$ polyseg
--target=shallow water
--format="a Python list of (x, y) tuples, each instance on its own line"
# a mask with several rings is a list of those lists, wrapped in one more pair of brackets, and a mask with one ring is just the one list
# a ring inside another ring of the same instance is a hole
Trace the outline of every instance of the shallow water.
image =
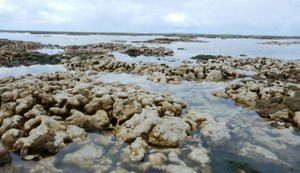
[[(133, 83), (153, 92), (167, 92), (179, 97), (186, 101), (189, 107), (186, 109), (194, 109), (200, 112), (205, 112), (211, 114), (217, 123), (219, 123), (219, 131), (213, 135), (219, 136), (222, 140), (214, 140), (212, 136), (206, 136), (203, 138), (211, 152), (212, 164), (220, 163), (211, 168), (217, 172), (231, 172), (230, 169), (227, 171), (223, 170), (222, 164), (224, 165), (228, 164), (227, 161), (233, 160), (242, 161), (246, 161), (254, 167), (262, 172), (296, 172), (300, 171), (300, 156), (298, 152), (300, 148), (300, 132), (292, 128), (288, 129), (276, 129), (270, 126), (254, 111), (243, 108), (239, 106), (235, 105), (233, 101), (214, 97), (211, 93), (212, 90), (221, 89), (238, 80), (227, 82), (208, 82), (204, 81), (200, 82), (183, 82), (179, 85), (159, 84), (148, 81), (144, 76), (124, 74), (106, 74), (104, 73), (97, 76), (98, 79), (109, 83), (119, 81), (123, 83)], [(195, 132), (194, 135), (202, 136), (200, 132)]]
[[(194, 110), (209, 113), (212, 117), (214, 127), (210, 134), (205, 134), (198, 130), (191, 133), (192, 139), (188, 140), (177, 149), (172, 150), (181, 150), (180, 158), (189, 166), (201, 173), (201, 170), (195, 162), (186, 159), (190, 146), (196, 147), (200, 144), (210, 151), (209, 155), (211, 160), (210, 166), (213, 172), (232, 173), (236, 171), (236, 167), (244, 163), (261, 172), (273, 173), (290, 172), (300, 172), (300, 132), (292, 128), (288, 129), (277, 129), (272, 127), (254, 111), (235, 105), (234, 101), (214, 97), (211, 93), (212, 90), (221, 89), (240, 79), (228, 82), (209, 82), (205, 81), (193, 82), (183, 81), (180, 85), (164, 84), (160, 84), (147, 80), (145, 76), (127, 74), (103, 73), (99, 73), (98, 75), (90, 76), (93, 80), (100, 80), (107, 83), (116, 82), (137, 84), (143, 88), (151, 92), (166, 92), (181, 98), (188, 103), (188, 108), (183, 111)], [(300, 48), (299, 45), (281, 46), (283, 47), (255, 44), (258, 42), (263, 42), (267, 40), (245, 39), (201, 39), (211, 41), (208, 43), (184, 43), (180, 42), (163, 46), (173, 48), (176, 53), (173, 57), (140, 57), (134, 58), (118, 53), (112, 53), (116, 58), (123, 61), (139, 61), (160, 62), (172, 65), (178, 65), (183, 60), (187, 60), (191, 57), (200, 53), (207, 54), (232, 54), (236, 55), (243, 54), (259, 56), (264, 54), (284, 58), (293, 59), (298, 57)], [(34, 169), (37, 172), (42, 172), (46, 166), (49, 169), (59, 169), (65, 172), (93, 172), (88, 169), (80, 169), (77, 165), (64, 163), (63, 159), (68, 153), (72, 153), (87, 145), (92, 146), (96, 146), (104, 151), (101, 160), (96, 160), (94, 164), (99, 166), (107, 172), (114, 169), (118, 166), (139, 172), (136, 167), (141, 163), (129, 163), (121, 161), (122, 153), (121, 149), (125, 148), (127, 144), (118, 144), (114, 136), (104, 131), (99, 132), (90, 132), (87, 140), (79, 143), (73, 143), (59, 151), (57, 155), (46, 158), (39, 161), (22, 161), (17, 154), (12, 153), (13, 163), (5, 170), (9, 169), (13, 172), (27, 172)], [(80, 36), (58, 35), (41, 35), (0, 33), (0, 38), (8, 37), (12, 39), (31, 41), (39, 41), (48, 44), (58, 44), (63, 45), (76, 44), (95, 43), (99, 41), (104, 42), (109, 42), (115, 40), (127, 40), (127, 44), (135, 40), (145, 40), (155, 38), (151, 36)], [(12, 68), (0, 68), (0, 78), (10, 76), (15, 76), (29, 74), (37, 75), (45, 72), (49, 73), (59, 71), (66, 71), (62, 65), (33, 65), (28, 67), (24, 66)], [(155, 153), (161, 150), (158, 148), (152, 148), (149, 153)], [(254, 74), (254, 71), (238, 71), (247, 74)], [(160, 172), (157, 170), (150, 170), (147, 172)], [(185, 50), (176, 50), (181, 47), (185, 48)], [(4, 172), (4, 168), (0, 168), (0, 172)]]
[(107, 35), (77, 35), (55, 34), (41, 34), (19, 33), (14, 33), (0, 32), (0, 38), (3, 38), (13, 40), (32, 41), (36, 42), (40, 42), (44, 44), (58, 45), (62, 46), (73, 45), (80, 45), (97, 43), (102, 42), (118, 42), (118, 40), (122, 40), (127, 42), (128, 44), (132, 41), (144, 41), (155, 38), (157, 37), (152, 36), (129, 36)]
[[(276, 58), (287, 59), (300, 59), (300, 46), (299, 44), (284, 46), (256, 44), (269, 41), (296, 41), (294, 40), (283, 40), (251, 39), (240, 39), (200, 38), (196, 38), (200, 40), (208, 41), (208, 43), (187, 42), (177, 42), (170, 44), (140, 44), (138, 45), (157, 46), (162, 46), (166, 47), (171, 48), (176, 52), (173, 58), (183, 60), (189, 59), (191, 57), (200, 54), (225, 55), (235, 56), (239, 56), (240, 54), (244, 54), (250, 57), (264, 56)], [(40, 42), (46, 44), (58, 45), (62, 46), (71, 45), (79, 45), (96, 43), (101, 42), (115, 42), (119, 40), (126, 41), (125, 43), (129, 44), (133, 41), (146, 41), (146, 40), (164, 37), (165, 36), (129, 36), (107, 35), (74, 35), (52, 34), (41, 34), (19, 33), (14, 33), (0, 32), (0, 38), (3, 38), (15, 40), (31, 41)], [(179, 48), (184, 48), (184, 50), (176, 50)]]
[(30, 66), (23, 66), (7, 68), (8, 67), (0, 67), (0, 78), (13, 76), (12, 77), (29, 74), (36, 75), (38, 75), (44, 73), (50, 73), (62, 71), (66, 71), (66, 70), (63, 65), (32, 65)]
[(54, 49), (48, 48), (44, 48), (40, 49), (34, 50), (34, 52), (37, 52), (45, 54), (50, 55), (60, 54), (64, 52), (64, 50), (62, 49), (52, 48)]

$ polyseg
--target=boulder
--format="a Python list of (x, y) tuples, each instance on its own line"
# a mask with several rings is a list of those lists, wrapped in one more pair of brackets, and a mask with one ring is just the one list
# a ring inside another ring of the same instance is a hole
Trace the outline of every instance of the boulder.
[(121, 124), (132, 117), (135, 113), (140, 113), (142, 108), (140, 103), (133, 99), (124, 99), (126, 100), (121, 99), (123, 100), (118, 100), (114, 103), (113, 108), (113, 116), (118, 120), (119, 124)]
[(219, 70), (212, 70), (206, 74), (206, 78), (207, 80), (218, 81), (222, 80), (223, 78), (222, 72)]
[(83, 131), (76, 131), (77, 133), (71, 137), (68, 133), (70, 126), (61, 121), (54, 120), (54, 117), (50, 117), (41, 115), (27, 121), (24, 125), (24, 129), (28, 134), (28, 136), (19, 138), (13, 146), (15, 150), (20, 151), (20, 154), (23, 159), (29, 160), (42, 157), (49, 154), (55, 154), (58, 150), (66, 145), (65, 141), (73, 141), (73, 139), (83, 139), (86, 137), (86, 133)]
[(117, 136), (119, 139), (124, 141), (133, 140), (142, 135), (143, 134), (148, 135), (148, 134), (152, 127), (156, 125), (160, 120), (159, 116), (156, 110), (148, 109), (143, 109), (141, 113), (137, 113), (132, 116), (132, 118), (123, 123), (119, 130), (117, 132)]
[(190, 125), (192, 129), (192, 130), (196, 130), (198, 126), (199, 127), (200, 126), (202, 122), (206, 121), (206, 118), (201, 115), (202, 114), (196, 111), (190, 110), (192, 111), (190, 111), (187, 113), (183, 115), (183, 117), (184, 121)]
[(299, 128), (300, 128), (300, 111), (296, 112), (295, 111), (295, 115), (293, 119), (293, 123)]
[(147, 151), (148, 146), (146, 142), (140, 137), (137, 137), (135, 141), (130, 144), (125, 150), (129, 155), (131, 161), (142, 161), (144, 158)]
[(18, 139), (24, 136), (24, 131), (21, 131), (18, 129), (11, 128), (13, 129), (10, 129), (3, 134), (1, 138), (1, 141), (4, 146), (10, 149)]
[(152, 129), (149, 134), (149, 141), (150, 143), (158, 146), (167, 147), (175, 147), (179, 145), (184, 141), (187, 136), (187, 132), (192, 128), (182, 119), (177, 117), (169, 117), (165, 116), (160, 120), (159, 121)]

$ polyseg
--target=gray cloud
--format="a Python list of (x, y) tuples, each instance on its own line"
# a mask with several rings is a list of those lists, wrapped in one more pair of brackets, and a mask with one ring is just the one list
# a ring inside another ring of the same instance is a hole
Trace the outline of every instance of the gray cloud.
[(209, 33), (232, 33), (251, 34), (300, 35), (300, 0), (229, 0), (189, 0), (185, 1), (175, 0), (166, 0), (162, 1), (156, 0), (115, 0), (111, 1), (105, 0), (35, 0), (0, 0), (0, 20), (1, 24), (0, 29), (21, 29), (44, 30), (105, 31), (144, 32), (186, 32)]

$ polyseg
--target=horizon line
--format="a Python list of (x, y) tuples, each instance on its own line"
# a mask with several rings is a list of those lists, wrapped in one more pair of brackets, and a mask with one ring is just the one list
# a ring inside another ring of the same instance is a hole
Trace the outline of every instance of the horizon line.
[(264, 35), (258, 34), (259, 35), (253, 34), (218, 34), (198, 33), (178, 32), (121, 32), (93, 31), (61, 31), (55, 30), (51, 31), (47, 30), (14, 30), (0, 29), (0, 32), (20, 33), (41, 34), (59, 34), (80, 35), (130, 35), (134, 36), (149, 35), (149, 36), (153, 35), (172, 36), (170, 35), (179, 36), (197, 36), (201, 37), (228, 38), (257, 38), (257, 37), (261, 39), (272, 39), (276, 38), (281, 39), (300, 39), (300, 35), (287, 36), (285, 35), (268, 35), (262, 34)]

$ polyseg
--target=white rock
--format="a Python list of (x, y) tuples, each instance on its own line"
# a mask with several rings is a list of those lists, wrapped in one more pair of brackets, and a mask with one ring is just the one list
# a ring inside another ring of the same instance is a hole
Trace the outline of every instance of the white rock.
[(177, 117), (163, 117), (151, 131), (149, 134), (149, 142), (152, 144), (160, 146), (170, 147), (174, 147), (179, 145), (184, 141), (187, 136), (187, 132), (192, 128), (182, 119)]
[(212, 70), (208, 73), (207, 74), (206, 79), (209, 80), (218, 81), (222, 80), (223, 76), (222, 77), (222, 72), (218, 70)]
[(152, 127), (157, 124), (160, 120), (160, 119), (156, 110), (147, 109), (143, 109), (141, 113), (139, 114), (136, 113), (132, 118), (128, 120), (122, 125), (117, 133), (117, 137), (121, 140), (125, 141), (130, 139), (134, 139), (142, 135), (143, 134), (148, 134)]

